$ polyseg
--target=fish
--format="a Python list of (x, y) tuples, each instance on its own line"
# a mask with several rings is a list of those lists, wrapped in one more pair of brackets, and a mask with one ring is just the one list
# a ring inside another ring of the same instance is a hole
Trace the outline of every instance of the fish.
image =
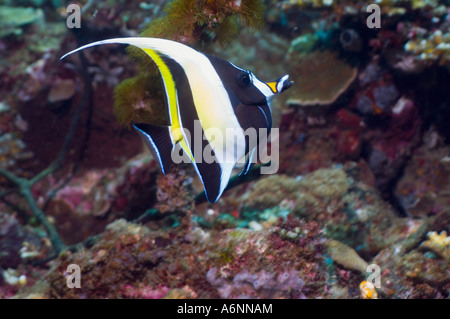
[[(251, 72), (221, 58), (198, 51), (184, 44), (167, 39), (140, 37), (127, 37), (102, 40), (82, 46), (62, 56), (61, 60), (74, 53), (94, 46), (110, 44), (125, 44), (141, 48), (156, 64), (162, 77), (165, 93), (165, 102), (170, 126), (164, 126), (147, 123), (134, 123), (133, 126), (158, 162), (163, 174), (169, 173), (172, 163), (179, 163), (179, 153), (188, 157), (203, 185), (207, 200), (211, 203), (217, 202), (228, 184), (234, 168), (245, 162), (243, 169), (240, 174), (247, 174), (254, 163), (254, 156), (260, 146), (269, 136), (272, 125), (271, 101), (275, 96), (288, 89), (293, 85), (287, 74), (271, 82), (262, 82)], [(256, 133), (256, 143), (252, 137), (245, 132), (253, 128)]]

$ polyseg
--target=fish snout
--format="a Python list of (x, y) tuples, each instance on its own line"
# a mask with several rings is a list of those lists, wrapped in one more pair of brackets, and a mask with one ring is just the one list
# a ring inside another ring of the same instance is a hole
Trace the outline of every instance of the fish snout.
[(289, 75), (283, 75), (278, 81), (277, 89), (278, 87), (278, 93), (280, 93), (290, 88), (294, 83), (293, 81), (289, 81)]
[(270, 88), (272, 92), (273, 95), (279, 94), (285, 90), (289, 89), (293, 84), (294, 82), (288, 80), (289, 76), (289, 75), (286, 74), (276, 80), (272, 82), (268, 82), (266, 83)]

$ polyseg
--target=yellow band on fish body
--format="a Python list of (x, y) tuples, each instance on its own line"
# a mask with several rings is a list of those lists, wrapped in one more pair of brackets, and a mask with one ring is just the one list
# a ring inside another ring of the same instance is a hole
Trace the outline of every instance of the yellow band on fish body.
[(174, 79), (167, 65), (158, 54), (158, 53), (153, 50), (149, 49), (143, 49), (153, 60), (157, 65), (163, 78), (167, 99), (169, 110), (170, 119), (171, 125), (171, 135), (174, 143), (179, 142), (182, 138), (179, 121), (177, 107), (177, 97)]

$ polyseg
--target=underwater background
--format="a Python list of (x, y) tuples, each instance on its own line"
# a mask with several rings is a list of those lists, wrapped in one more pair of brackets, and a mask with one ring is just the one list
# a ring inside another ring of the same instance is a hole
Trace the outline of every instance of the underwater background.
[[(450, 113), (450, 0), (379, 1), (335, 0), (234, 0), (110, 1), (82, 0), (74, 2), (59, 0), (0, 0), (0, 298), (450, 298)], [(250, 70), (267, 82), (287, 73), (295, 84), (272, 102), (272, 113), (279, 143), (278, 173), (261, 176), (258, 164), (247, 175), (234, 177), (218, 203), (208, 204), (193, 166), (182, 163), (165, 176), (130, 125), (137, 122), (166, 124), (162, 81), (155, 64), (138, 50), (118, 45), (94, 47), (60, 61), (62, 55), (84, 44), (108, 38), (138, 36), (172, 39)], [(81, 272), (81, 288), (68, 288), (72, 273), (70, 265), (78, 265)]]

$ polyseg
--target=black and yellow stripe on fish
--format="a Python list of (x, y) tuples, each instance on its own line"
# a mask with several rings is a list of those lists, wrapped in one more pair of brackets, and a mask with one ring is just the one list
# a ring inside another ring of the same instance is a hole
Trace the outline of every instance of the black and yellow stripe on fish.
[[(257, 136), (258, 140), (267, 138), (272, 126), (272, 118), (270, 103), (274, 96), (291, 87), (292, 82), (288, 81), (288, 74), (273, 82), (263, 83), (251, 72), (240, 68), (225, 60), (199, 52), (183, 44), (165, 39), (149, 38), (118, 38), (101, 41), (86, 45), (66, 54), (62, 58), (80, 50), (97, 45), (117, 43), (133, 45), (142, 49), (157, 65), (163, 80), (170, 121), (170, 126), (160, 126), (147, 123), (135, 123), (134, 127), (159, 163), (164, 174), (168, 172), (172, 164), (173, 153), (177, 145), (181, 147), (192, 163), (203, 184), (208, 202), (215, 202), (219, 199), (228, 183), (233, 169), (240, 160), (245, 158), (247, 162), (242, 173), (247, 173), (252, 163), (252, 157), (260, 143), (252, 144), (244, 133), (249, 128), (258, 129), (266, 129), (266, 136)], [(203, 151), (210, 148), (214, 161), (202, 161)], [(203, 138), (189, 138), (187, 134), (192, 134), (197, 131), (196, 122), (201, 124), (200, 130)], [(220, 132), (225, 139), (218, 138), (213, 132)], [(231, 129), (236, 134), (229, 136), (226, 129)]]

